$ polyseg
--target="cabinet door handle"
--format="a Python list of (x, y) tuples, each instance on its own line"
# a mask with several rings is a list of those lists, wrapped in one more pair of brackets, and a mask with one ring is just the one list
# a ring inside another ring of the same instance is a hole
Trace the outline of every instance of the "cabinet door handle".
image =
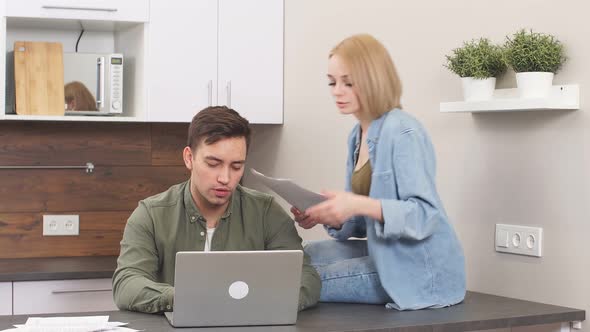
[(112, 288), (90, 288), (86, 289), (62, 289), (52, 290), (52, 294), (58, 294), (77, 293), (100, 292), (108, 292), (112, 291)]
[(227, 107), (230, 108), (231, 108), (231, 81), (232, 80), (228, 81), (226, 86), (227, 96)]
[(95, 11), (112, 12), (116, 12), (119, 10), (116, 8), (108, 8), (92, 7), (72, 6), (62, 6), (46, 5), (42, 5), (42, 8), (45, 9), (67, 10), (74, 10)]
[(209, 80), (208, 85), (208, 106), (212, 106), (212, 87), (213, 81), (211, 80)]

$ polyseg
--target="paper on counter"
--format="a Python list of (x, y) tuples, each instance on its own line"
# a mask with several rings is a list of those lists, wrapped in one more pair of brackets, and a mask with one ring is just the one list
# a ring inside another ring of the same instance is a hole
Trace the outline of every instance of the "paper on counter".
[(15, 325), (16, 328), (2, 331), (3, 332), (104, 332), (108, 331), (119, 332), (137, 332), (138, 330), (130, 329), (122, 326), (128, 323), (116, 322), (108, 322), (109, 316), (79, 316), (77, 317), (30, 317), (25, 324), (19, 325)]
[(293, 206), (302, 212), (312, 206), (322, 202), (327, 199), (325, 197), (319, 194), (301, 187), (289, 179), (281, 179), (269, 177), (251, 168), (251, 172), (257, 180), (280, 196)]
[(104, 325), (89, 325), (87, 326), (27, 326), (1, 331), (4, 332), (67, 332), (105, 332), (109, 331), (116, 332), (122, 332), (129, 329), (121, 327), (111, 327)]
[(109, 316), (79, 316), (75, 317), (29, 317), (25, 323), (25, 327), (38, 326), (50, 327), (51, 326), (59, 326), (63, 327), (68, 326), (86, 326), (103, 325), (108, 323)]

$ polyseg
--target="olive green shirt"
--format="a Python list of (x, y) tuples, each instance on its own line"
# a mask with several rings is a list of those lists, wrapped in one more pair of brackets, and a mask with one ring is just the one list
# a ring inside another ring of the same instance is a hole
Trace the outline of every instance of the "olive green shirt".
[(358, 169), (353, 172), (351, 179), (351, 188), (352, 192), (356, 194), (365, 196), (369, 196), (371, 186), (372, 168), (369, 160), (367, 160), (365, 164)]
[[(113, 290), (115, 302), (120, 309), (153, 313), (172, 310), (174, 293), (175, 254), (180, 251), (203, 251), (206, 238), (206, 222), (194, 203), (190, 190), (190, 181), (172, 187), (164, 192), (141, 201), (128, 220), (124, 231), (117, 268), (113, 277)], [(273, 197), (238, 185), (232, 196), (228, 207), (219, 221), (211, 242), (211, 251), (250, 250), (302, 250), (301, 240), (289, 215), (274, 201)], [(309, 256), (304, 256), (299, 302), (299, 310), (312, 306), (319, 300), (321, 284), (318, 274), (309, 263)]]

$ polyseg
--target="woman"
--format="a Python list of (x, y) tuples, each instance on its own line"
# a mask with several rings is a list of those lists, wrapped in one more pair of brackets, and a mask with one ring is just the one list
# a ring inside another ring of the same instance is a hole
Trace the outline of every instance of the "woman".
[[(458, 240), (445, 212), (435, 187), (435, 152), (424, 127), (412, 116), (400, 109), (401, 83), (389, 54), (381, 43), (369, 35), (355, 35), (344, 40), (332, 50), (329, 57), (328, 80), (336, 105), (342, 114), (352, 114), (359, 121), (348, 138), (349, 152), (347, 163), (346, 192), (328, 191), (323, 193), (327, 200), (302, 212), (292, 208), (296, 221), (304, 228), (310, 228), (319, 223), (324, 224), (329, 234), (338, 241), (332, 240), (310, 243), (305, 248), (322, 279), (321, 302), (388, 303), (387, 307), (403, 310), (444, 307), (461, 302), (465, 294), (464, 256)], [(367, 240), (348, 240), (353, 237)]]

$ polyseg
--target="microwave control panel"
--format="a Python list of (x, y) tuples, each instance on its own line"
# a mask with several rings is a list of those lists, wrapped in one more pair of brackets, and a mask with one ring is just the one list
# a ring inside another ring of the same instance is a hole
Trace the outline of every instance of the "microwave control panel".
[(110, 111), (109, 113), (122, 113), (123, 97), (123, 58), (122, 54), (112, 54), (109, 59), (110, 73), (110, 81), (111, 83), (110, 88), (111, 104), (109, 105)]

